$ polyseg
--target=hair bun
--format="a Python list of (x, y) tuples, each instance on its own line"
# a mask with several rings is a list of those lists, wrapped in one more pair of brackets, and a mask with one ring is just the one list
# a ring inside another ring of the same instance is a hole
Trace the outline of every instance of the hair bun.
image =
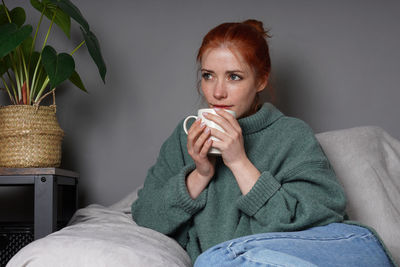
[(243, 22), (244, 24), (249, 25), (253, 27), (265, 38), (270, 37), (268, 34), (268, 33), (269, 32), (264, 30), (263, 22), (254, 19), (250, 19)]

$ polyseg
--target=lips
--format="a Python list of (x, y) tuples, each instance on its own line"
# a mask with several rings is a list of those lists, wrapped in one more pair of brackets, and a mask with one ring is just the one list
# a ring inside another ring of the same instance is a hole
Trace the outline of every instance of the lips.
[(228, 109), (232, 107), (232, 105), (212, 105), (213, 108), (215, 108)]

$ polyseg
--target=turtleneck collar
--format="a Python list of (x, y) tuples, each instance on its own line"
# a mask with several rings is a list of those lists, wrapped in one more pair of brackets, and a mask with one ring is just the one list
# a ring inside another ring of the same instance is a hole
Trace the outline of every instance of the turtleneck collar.
[(270, 103), (264, 103), (262, 107), (254, 114), (240, 119), (238, 121), (242, 129), (242, 134), (245, 135), (254, 133), (259, 131), (262, 129), (267, 127), (271, 124), (278, 119), (284, 115), (275, 107)]

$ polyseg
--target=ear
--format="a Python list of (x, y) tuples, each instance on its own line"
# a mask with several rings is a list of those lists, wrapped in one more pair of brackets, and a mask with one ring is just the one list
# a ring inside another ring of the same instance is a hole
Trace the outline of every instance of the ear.
[(261, 78), (258, 84), (257, 89), (257, 93), (261, 92), (262, 91), (266, 88), (268, 83), (268, 79), (269, 75), (267, 74), (262, 78)]

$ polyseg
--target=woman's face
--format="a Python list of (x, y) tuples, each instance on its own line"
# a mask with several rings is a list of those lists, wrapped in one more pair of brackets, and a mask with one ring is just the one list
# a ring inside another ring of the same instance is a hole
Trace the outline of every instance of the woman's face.
[(238, 119), (248, 113), (253, 103), (257, 92), (261, 91), (265, 88), (267, 81), (259, 82), (256, 79), (255, 73), (241, 57), (238, 52), (236, 56), (227, 48), (214, 48), (206, 51), (203, 55), (201, 63), (201, 88), (210, 108), (224, 108), (235, 111)]

